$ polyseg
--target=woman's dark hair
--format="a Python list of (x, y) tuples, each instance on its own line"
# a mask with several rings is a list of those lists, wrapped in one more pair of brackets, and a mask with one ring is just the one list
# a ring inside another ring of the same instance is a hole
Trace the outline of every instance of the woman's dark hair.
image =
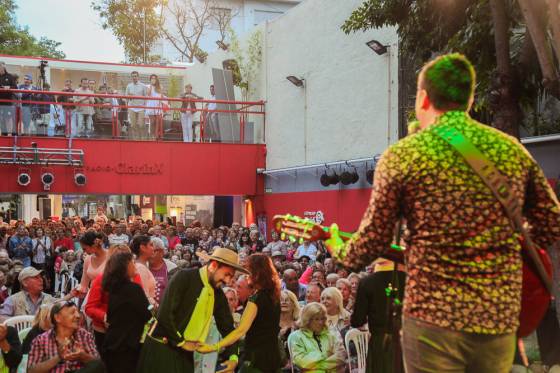
[(249, 256), (247, 259), (246, 267), (249, 271), (252, 284), (255, 289), (260, 290), (269, 290), (270, 292), (272, 301), (276, 303), (280, 302), (280, 289), (281, 285), (278, 273), (271, 259), (266, 255), (260, 253), (256, 253)]
[(251, 240), (248, 232), (244, 231), (244, 232), (240, 234), (239, 239), (239, 245), (244, 245), (243, 237), (245, 237), (247, 238), (247, 242), (246, 243), (250, 246), (252, 246), (252, 242)]
[(108, 259), (104, 271), (102, 279), (102, 287), (104, 291), (109, 292), (130, 281), (128, 274), (128, 265), (133, 259), (132, 254), (127, 252), (117, 252)]
[(95, 244), (95, 240), (97, 239), (102, 240), (103, 236), (95, 231), (90, 230), (90, 231), (85, 232), (83, 236), (81, 237), (79, 243), (85, 245), (90, 246), (94, 246)]
[(151, 81), (152, 77), (155, 77), (156, 81), (155, 85), (154, 86), (156, 92), (159, 93), (161, 92), (161, 87), (159, 79), (157, 75), (155, 74), (151, 74), (149, 78), (149, 81), (151, 85)]
[(134, 253), (137, 257), (140, 253), (140, 246), (148, 244), (150, 241), (150, 237), (146, 235), (138, 235), (133, 238), (133, 239), (130, 247), (133, 254)]

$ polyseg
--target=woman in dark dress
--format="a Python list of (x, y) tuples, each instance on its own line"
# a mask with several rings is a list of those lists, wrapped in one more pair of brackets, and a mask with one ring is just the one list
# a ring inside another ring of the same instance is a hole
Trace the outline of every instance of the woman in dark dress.
[(250, 273), (249, 281), (255, 292), (249, 299), (240, 321), (240, 325), (222, 340), (212, 345), (202, 345), (197, 352), (205, 353), (217, 351), (221, 348), (231, 345), (245, 335), (245, 350), (241, 360), (240, 373), (249, 372), (276, 373), (281, 371), (282, 363), (278, 340), (280, 317), (280, 280), (277, 272), (270, 258), (266, 255), (257, 253), (247, 257), (246, 266)]
[(140, 339), (146, 323), (151, 317), (149, 309), (149, 303), (141, 286), (131, 280), (136, 274), (136, 269), (131, 252), (119, 252), (110, 257), (106, 265), (102, 280), (102, 287), (109, 295), (108, 307), (106, 319), (109, 325), (105, 336), (103, 349), (104, 351), (103, 358), (108, 373), (135, 372), (140, 352)]

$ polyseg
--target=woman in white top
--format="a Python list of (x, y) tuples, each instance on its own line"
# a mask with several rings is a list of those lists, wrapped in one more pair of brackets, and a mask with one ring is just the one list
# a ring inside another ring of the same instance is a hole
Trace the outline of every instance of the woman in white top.
[(32, 259), (32, 266), (40, 270), (45, 270), (46, 258), (52, 255), (52, 241), (49, 237), (45, 235), (42, 228), (37, 228), (35, 232), (36, 236), (32, 241), (33, 254)]
[[(150, 125), (150, 130), (153, 134), (157, 132), (158, 125), (158, 121), (162, 121), (162, 100), (150, 100), (145, 103), (148, 108), (145, 112), (147, 116), (148, 114)], [(150, 84), (148, 87), (148, 96), (153, 97), (163, 98), (164, 97), (161, 91), (161, 87), (160, 82), (157, 75), (153, 74), (150, 77)]]

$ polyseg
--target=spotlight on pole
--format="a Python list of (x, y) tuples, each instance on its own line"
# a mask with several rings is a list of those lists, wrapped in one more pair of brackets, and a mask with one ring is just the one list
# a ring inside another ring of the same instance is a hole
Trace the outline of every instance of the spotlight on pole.
[(328, 187), (330, 184), (330, 177), (331, 176), (327, 175), (326, 171), (321, 175), (320, 180), (320, 182), (323, 187)]
[(87, 180), (86, 176), (83, 171), (84, 170), (78, 169), (77, 168), (74, 172), (74, 181), (77, 186), (83, 186), (86, 184)]
[(294, 76), (287, 76), (286, 79), (290, 81), (293, 84), (298, 87), (303, 87), (304, 85), (304, 79), (298, 78)]
[(348, 185), (356, 183), (359, 179), (359, 176), (355, 168), (354, 168), (352, 172), (346, 170), (341, 174), (340, 178), (343, 185)]
[(41, 174), (41, 181), (43, 185), (44, 190), (50, 190), (51, 186), (54, 182), (55, 178), (53, 172), (49, 170), (43, 170)]
[(373, 184), (374, 173), (374, 169), (370, 169), (366, 171), (366, 178), (369, 184)]
[(387, 53), (389, 45), (384, 45), (378, 41), (376, 40), (372, 40), (367, 42), (365, 44), (377, 54), (380, 55)]
[(27, 186), (30, 184), (31, 180), (30, 171), (27, 169), (20, 169), (18, 173), (17, 182), (20, 186)]

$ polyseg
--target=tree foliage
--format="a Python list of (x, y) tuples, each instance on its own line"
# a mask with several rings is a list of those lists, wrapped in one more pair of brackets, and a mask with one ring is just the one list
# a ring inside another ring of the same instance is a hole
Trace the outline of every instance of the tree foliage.
[(11, 55), (19, 55), (45, 57), (56, 58), (60, 59), (65, 58), (65, 54), (58, 49), (60, 43), (44, 37), (38, 39), (32, 35), (27, 27), (22, 27), (17, 24), (15, 14), (17, 7), (14, 0), (0, 0), (0, 53)]
[[(522, 124), (531, 135), (542, 134), (542, 128), (557, 128), (556, 132), (560, 132), (560, 119), (549, 116), (542, 116), (539, 111), (558, 107), (558, 62), (551, 57), (544, 60), (537, 58), (536, 49), (540, 56), (551, 51), (551, 45), (557, 40), (551, 38), (534, 43), (530, 35), (555, 35), (547, 30), (554, 24), (545, 4), (545, 0), (538, 0), (539, 5), (528, 11), (518, 5), (524, 1), (504, 0), (366, 0), (347, 20), (341, 28), (347, 33), (396, 25), (399, 38), (399, 54), (406, 69), (403, 73), (410, 92), (414, 94), (415, 76), (420, 67), (428, 60), (441, 53), (458, 52), (465, 54), (475, 65), (478, 81), (475, 114), (502, 129), (518, 135), (518, 126)], [(535, 117), (548, 117), (553, 123), (545, 123), (541, 126), (535, 125)], [(543, 69), (543, 61), (551, 65), (554, 71), (550, 72), (550, 68)], [(540, 22), (527, 22), (529, 15)], [(496, 62), (505, 52), (505, 61)], [(509, 115), (501, 116), (505, 110), (509, 110)], [(506, 119), (507, 124), (503, 124), (498, 118)], [(558, 0), (546, 0), (553, 3)]]
[(151, 59), (149, 55), (150, 50), (158, 39), (160, 35), (161, 9), (166, 4), (166, 0), (94, 0), (92, 3), (93, 10), (97, 11), (102, 21), (102, 28), (111, 30), (125, 50), (126, 55), (129, 61), (134, 63), (147, 62)]
[(235, 59), (235, 65), (232, 70), (234, 77), (234, 83), (241, 88), (243, 99), (247, 101), (254, 89), (253, 85), (260, 67), (262, 60), (262, 34), (260, 30), (257, 30), (251, 33), (246, 40), (244, 47), (231, 29), (230, 33), (231, 42), (230, 49)]

